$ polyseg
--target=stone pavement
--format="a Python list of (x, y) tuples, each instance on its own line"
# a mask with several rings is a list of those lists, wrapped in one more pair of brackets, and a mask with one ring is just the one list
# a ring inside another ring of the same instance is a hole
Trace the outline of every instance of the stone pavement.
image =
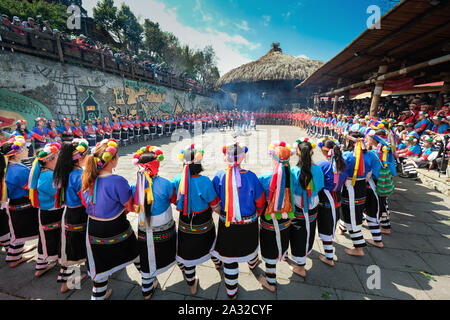
[[(382, 237), (385, 247), (381, 249), (368, 246), (365, 250), (366, 256), (357, 258), (346, 255), (343, 248), (352, 248), (350, 237), (337, 235), (335, 245), (336, 263), (333, 269), (318, 260), (319, 253), (323, 253), (322, 245), (317, 237), (311, 254), (307, 260), (307, 278), (302, 279), (290, 271), (286, 262), (277, 264), (277, 293), (271, 293), (263, 289), (257, 280), (259, 274), (264, 273), (264, 263), (251, 272), (246, 264), (240, 264), (238, 300), (309, 300), (412, 299), (429, 300), (450, 299), (450, 198), (413, 181), (399, 178), (396, 182), (396, 189), (390, 200), (392, 235)], [(89, 278), (83, 279), (81, 289), (59, 294), (59, 285), (56, 281), (58, 270), (54, 269), (39, 279), (33, 276), (36, 258), (12, 270), (4, 261), (5, 252), (0, 252), (0, 299), (90, 300), (92, 283)], [(199, 289), (196, 296), (191, 296), (179, 268), (175, 266), (158, 277), (159, 286), (152, 300), (178, 300), (209, 299), (226, 300), (223, 271), (216, 271), (212, 262), (208, 262), (196, 268), (199, 279)], [(300, 128), (288, 127), (259, 126), (257, 131), (240, 137), (236, 140), (249, 146), (249, 152), (243, 167), (252, 170), (258, 175), (271, 170), (271, 161), (267, 155), (267, 147), (272, 141), (282, 140), (292, 143), (306, 134)], [(207, 134), (195, 142), (201, 143), (205, 149), (204, 174), (212, 178), (217, 171), (225, 168), (221, 151), (224, 144), (234, 140), (229, 132), (224, 134), (215, 132)], [(140, 275), (132, 265), (111, 277), (109, 284), (113, 291), (112, 300), (142, 300)], [(154, 140), (154, 145), (162, 147), (165, 157), (160, 170), (161, 176), (171, 179), (182, 170), (182, 165), (177, 159), (177, 153), (186, 145), (191, 144), (190, 139), (181, 141), (173, 138), (163, 138)], [(116, 173), (125, 177), (132, 183), (136, 181), (136, 168), (131, 165), (132, 155), (142, 143), (121, 148), (119, 164)], [(374, 265), (379, 267), (381, 280), (379, 289), (369, 289), (368, 284), (372, 283), (369, 278), (374, 273), (367, 268)], [(128, 214), (134, 228), (138, 222), (135, 214)], [(366, 225), (362, 230), (365, 238), (372, 238)], [(316, 149), (314, 161), (319, 161), (323, 158)], [(291, 165), (296, 165), (297, 157), (293, 157)], [(87, 269), (82, 265), (82, 272)]]

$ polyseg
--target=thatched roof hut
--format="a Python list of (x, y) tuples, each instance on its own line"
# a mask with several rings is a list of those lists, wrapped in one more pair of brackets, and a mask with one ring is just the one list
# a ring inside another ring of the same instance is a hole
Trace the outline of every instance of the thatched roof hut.
[(216, 85), (227, 92), (237, 94), (238, 98), (237, 106), (246, 109), (258, 109), (264, 106), (265, 108), (278, 109), (283, 105), (288, 105), (299, 100), (299, 98), (296, 94), (295, 85), (308, 77), (324, 64), (320, 61), (307, 59), (284, 54), (278, 43), (274, 43), (268, 53), (256, 61), (248, 63), (230, 71), (221, 77), (218, 81)]

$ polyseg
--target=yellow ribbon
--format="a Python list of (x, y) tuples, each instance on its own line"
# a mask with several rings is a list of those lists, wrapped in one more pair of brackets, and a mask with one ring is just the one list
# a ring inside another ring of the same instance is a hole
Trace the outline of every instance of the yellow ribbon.
[(6, 202), (7, 196), (6, 179), (6, 175), (8, 164), (8, 157), (6, 156), (4, 156), (5, 165), (4, 174), (2, 181), (1, 180), (2, 187), (1, 202)]
[(359, 137), (358, 140), (356, 148), (356, 159), (352, 181), (352, 186), (355, 186), (357, 177), (357, 173), (359, 168), (359, 164), (361, 155), (362, 148), (361, 150), (361, 140)]
[(147, 189), (145, 190), (147, 197), (147, 205), (151, 205), (154, 201), (153, 191), (152, 190), (153, 180), (150, 176), (148, 172), (145, 172), (145, 176), (147, 180), (149, 185)]
[(382, 153), (382, 161), (384, 165), (384, 168), (388, 167), (387, 166), (387, 165), (388, 148), (385, 146), (382, 147), (382, 148), (383, 155)]

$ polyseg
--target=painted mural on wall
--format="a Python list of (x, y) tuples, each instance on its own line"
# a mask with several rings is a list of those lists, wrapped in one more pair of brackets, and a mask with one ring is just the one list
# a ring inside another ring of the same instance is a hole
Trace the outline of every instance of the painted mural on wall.
[(197, 111), (213, 109), (214, 107), (212, 101), (208, 99), (197, 99), (200, 97), (185, 91), (181, 96), (176, 93), (171, 94), (166, 88), (142, 82), (124, 79), (123, 83), (123, 87), (117, 87), (113, 88), (113, 92), (115, 101), (115, 105), (109, 106), (108, 110), (111, 116), (126, 115), (138, 115), (142, 117), (156, 116), (165, 117), (175, 113), (180, 113), (188, 111)]
[(17, 120), (24, 119), (27, 121), (27, 125), (28, 129), (32, 129), (34, 125), (36, 117), (44, 117), (48, 119), (52, 119), (52, 115), (49, 109), (41, 103), (35, 100), (20, 94), (6, 90), (7, 89), (0, 89), (0, 110), (1, 116), (7, 119), (14, 119), (14, 125)]
[(95, 100), (93, 96), (95, 94), (91, 91), (87, 89), (87, 98), (81, 103), (81, 107), (83, 114), (83, 116), (82, 120), (84, 123), (88, 120), (98, 119), (101, 118), (101, 115), (99, 103)]

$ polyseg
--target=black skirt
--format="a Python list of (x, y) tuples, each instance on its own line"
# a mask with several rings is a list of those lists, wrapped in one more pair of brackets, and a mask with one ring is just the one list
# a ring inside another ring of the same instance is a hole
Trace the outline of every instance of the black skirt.
[(212, 217), (212, 211), (210, 207), (205, 211), (192, 216), (192, 223), (188, 216), (184, 216), (181, 212), (179, 217), (178, 238), (177, 261), (188, 267), (191, 267), (205, 262), (210, 258), (210, 254), (215, 242), (216, 238), (215, 226)]
[(30, 240), (37, 239), (39, 236), (39, 231), (38, 208), (32, 207), (29, 199), (24, 197), (19, 199), (10, 200), (9, 204), (9, 208), (7, 212), (9, 217), (10, 223), (11, 240), (11, 244), (20, 243)]
[(223, 211), (220, 217), (216, 244), (212, 255), (225, 263), (244, 262), (248, 262), (252, 260), (258, 255), (259, 233), (259, 229), (257, 216), (256, 212), (254, 215), (245, 218), (246, 223), (231, 223), (228, 229), (225, 225), (225, 214)]
[(9, 239), (10, 230), (9, 227), (9, 219), (7, 214), (6, 209), (1, 209), (0, 212), (0, 241), (2, 241), (1, 239), (6, 237)]
[(330, 200), (326, 194), (324, 190), (323, 190), (318, 193), (319, 198), (317, 224), (319, 235), (323, 240), (328, 241), (332, 241), (337, 222), (340, 216), (341, 204), (341, 192), (328, 191), (332, 197), (333, 203), (335, 207), (335, 215), (334, 219), (331, 205)]
[(80, 263), (86, 259), (86, 229), (88, 217), (85, 208), (82, 206), (77, 208), (72, 208), (66, 207), (63, 217), (62, 226), (61, 251), (61, 258), (60, 263), (64, 266), (68, 266)]
[(164, 272), (176, 262), (176, 253), (177, 245), (176, 226), (172, 220), (172, 223), (168, 224), (168, 228), (157, 231), (153, 231), (153, 242), (154, 248), (150, 251), (152, 255), (151, 258), (157, 269), (150, 273), (149, 250), (147, 243), (147, 233), (140, 230), (138, 232), (138, 250), (140, 258), (141, 273), (148, 274), (148, 277), (154, 277)]
[(105, 221), (95, 220), (91, 218), (88, 219), (87, 237), (87, 253), (89, 265), (89, 273), (93, 281), (103, 281), (113, 273), (122, 269), (135, 261), (138, 256), (137, 243), (137, 238), (127, 218), (125, 212), (112, 221)]
[(62, 217), (64, 209), (62, 208), (53, 211), (41, 210), (39, 212), (39, 231), (40, 233), (38, 245), (38, 252), (43, 255), (43, 259), (44, 259), (48, 262), (55, 261), (60, 258), (61, 248), (61, 225)]
[(263, 260), (274, 265), (279, 257), (282, 259), (286, 254), (289, 247), (289, 239), (290, 231), (291, 219), (283, 219), (277, 220), (280, 236), (280, 241), (281, 253), (278, 247), (276, 231), (274, 225), (274, 221), (266, 219), (263, 214), (260, 218), (260, 239), (261, 253)]
[[(361, 179), (356, 181), (354, 188), (353, 186), (354, 193), (354, 197), (353, 201), (355, 212), (352, 212), (349, 194), (349, 190), (347, 188), (347, 183), (343, 185), (342, 198), (342, 205), (341, 203), (342, 210), (342, 214), (346, 227), (350, 229), (355, 232), (359, 231), (361, 227), (362, 223), (363, 216), (363, 212), (365, 208), (366, 196), (366, 183), (365, 179)], [(356, 228), (352, 228), (352, 219), (354, 221)]]
[[(305, 219), (303, 209), (296, 207), (295, 217), (292, 221), (292, 224), (290, 230), (290, 242), (291, 248), (292, 258), (297, 264), (305, 266), (306, 262), (306, 258), (312, 250), (314, 243), (316, 231), (318, 208), (310, 209), (308, 212), (309, 222)], [(309, 223), (309, 236), (307, 225)]]

